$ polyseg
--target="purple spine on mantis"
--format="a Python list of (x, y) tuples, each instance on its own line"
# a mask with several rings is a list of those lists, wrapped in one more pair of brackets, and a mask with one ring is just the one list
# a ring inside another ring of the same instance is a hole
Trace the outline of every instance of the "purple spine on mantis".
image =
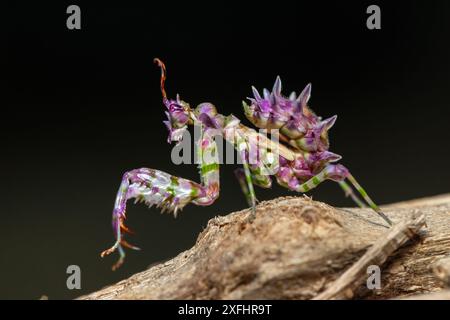
[(337, 115), (324, 120), (314, 114), (307, 105), (309, 99), (311, 94), (311, 84), (308, 84), (298, 97), (294, 91), (287, 99), (281, 93), (281, 81), (278, 76), (271, 92), (264, 88), (262, 97), (259, 93), (256, 88), (252, 87), (254, 97), (249, 99), (252, 104), (248, 105), (244, 102), (244, 110), (247, 117), (254, 124), (260, 128), (275, 129), (279, 129), (281, 134), (288, 138), (289, 142), (293, 147), (298, 148), (307, 152), (324, 151), (329, 149), (328, 131), (335, 123)]
[[(292, 190), (304, 192), (310, 187), (305, 185), (299, 188), (304, 182), (318, 174), (330, 163), (340, 160), (341, 156), (329, 151), (328, 131), (335, 123), (337, 115), (323, 120), (312, 111), (307, 104), (311, 95), (311, 84), (307, 85), (303, 91), (298, 95), (293, 91), (288, 98), (281, 94), (281, 81), (278, 76), (271, 92), (264, 88), (262, 96), (256, 88), (252, 86), (253, 97), (249, 98), (250, 104), (243, 102), (245, 115), (254, 125), (260, 128), (277, 129), (284, 140), (295, 149), (300, 150), (303, 156), (289, 161), (280, 156), (280, 168), (276, 178), (280, 184)], [(340, 180), (347, 175), (345, 167), (337, 165), (328, 167), (326, 178)]]

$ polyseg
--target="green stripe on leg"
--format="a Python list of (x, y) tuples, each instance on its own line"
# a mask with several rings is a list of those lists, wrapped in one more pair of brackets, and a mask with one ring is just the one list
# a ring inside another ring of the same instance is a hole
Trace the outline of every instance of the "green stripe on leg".
[(364, 199), (375, 212), (386, 221), (389, 225), (390, 225), (394, 224), (392, 222), (381, 210), (372, 200), (361, 186), (351, 174), (349, 173), (347, 178), (361, 195)]
[(203, 166), (203, 164), (201, 168), (201, 173), (204, 175), (212, 171), (220, 170), (219, 169), (219, 164), (217, 163), (212, 163)]
[(316, 176), (315, 175), (312, 179), (312, 182), (315, 183), (313, 184), (317, 186), (318, 185), (321, 183), (320, 179)]

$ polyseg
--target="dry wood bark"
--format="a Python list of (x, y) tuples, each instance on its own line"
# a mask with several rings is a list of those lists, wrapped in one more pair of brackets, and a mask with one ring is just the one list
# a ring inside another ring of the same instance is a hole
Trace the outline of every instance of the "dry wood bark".
[[(284, 197), (258, 204), (256, 219), (250, 224), (247, 219), (249, 211), (245, 210), (214, 218), (210, 220), (206, 229), (200, 234), (194, 247), (163, 263), (152, 267), (118, 283), (82, 297), (79, 299), (310, 299), (323, 296), (359, 260), (372, 251), (379, 254), (373, 245), (392, 234), (392, 230), (385, 227), (382, 220), (369, 209), (349, 208), (334, 208), (306, 197)], [(371, 259), (380, 264), (382, 274), (380, 290), (368, 290), (365, 285), (360, 285), (363, 276), (361, 264), (355, 275), (356, 282), (351, 284), (353, 298), (373, 299), (403, 297), (439, 291), (446, 286), (446, 257), (450, 257), (450, 194), (383, 206), (385, 213), (397, 224), (414, 225), (418, 218), (425, 219), (426, 227), (421, 229), (419, 239), (411, 240), (394, 252), (386, 251), (383, 259)], [(401, 242), (397, 243), (395, 249), (408, 240), (404, 235)], [(346, 298), (346, 295), (334, 295), (335, 298)], [(423, 226), (417, 223), (416, 233)], [(446, 297), (444, 290), (440, 296)], [(406, 234), (401, 232), (397, 236)]]
[(450, 290), (441, 290), (441, 291), (429, 293), (425, 294), (413, 295), (406, 297), (401, 298), (398, 300), (450, 300)]
[(384, 264), (391, 254), (404, 244), (418, 235), (425, 222), (425, 215), (421, 214), (418, 216), (412, 215), (403, 221), (395, 225), (382, 237), (373, 244), (361, 258), (348, 269), (323, 292), (313, 298), (317, 300), (353, 298), (355, 292), (365, 280), (367, 284), (368, 275), (367, 271), (370, 267), (377, 266), (377, 272), (382, 270), (378, 267)]

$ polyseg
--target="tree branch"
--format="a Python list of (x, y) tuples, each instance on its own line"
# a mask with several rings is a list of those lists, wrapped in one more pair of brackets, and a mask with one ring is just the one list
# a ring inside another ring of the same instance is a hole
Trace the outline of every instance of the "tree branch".
[(418, 217), (411, 215), (408, 219), (397, 224), (388, 232), (371, 246), (369, 250), (354, 264), (346, 271), (329, 287), (325, 291), (314, 297), (315, 300), (336, 299), (352, 298), (356, 289), (368, 278), (367, 271), (370, 265), (382, 266), (390, 255), (409, 240), (416, 236), (425, 223), (425, 218), (423, 214)]
[[(168, 261), (150, 268), (118, 283), (82, 297), (79, 299), (299, 299), (326, 298), (349, 298), (344, 293), (349, 287), (354, 298), (376, 299), (415, 295), (438, 291), (446, 286), (446, 281), (438, 276), (436, 262), (450, 255), (450, 194), (436, 197), (383, 206), (384, 211), (397, 225), (392, 229), (387, 229), (377, 215), (369, 209), (344, 209), (334, 208), (306, 197), (288, 197), (260, 203), (257, 207), (256, 219), (252, 223), (248, 222), (249, 209), (211, 219), (193, 247)], [(378, 290), (369, 290), (363, 284), (367, 264), (379, 264), (382, 274), (381, 279), (382, 287)], [(405, 229), (417, 233), (423, 224), (425, 218), (427, 228), (419, 232), (420, 240), (405, 242), (410, 238)], [(356, 281), (343, 281), (349, 278)]]

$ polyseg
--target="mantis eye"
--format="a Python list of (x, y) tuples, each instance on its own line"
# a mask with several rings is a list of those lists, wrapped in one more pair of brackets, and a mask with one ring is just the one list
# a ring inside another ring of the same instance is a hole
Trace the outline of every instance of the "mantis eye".
[(168, 119), (165, 121), (163, 121), (169, 131), (168, 142), (169, 143), (173, 141), (180, 142), (182, 139), (184, 133), (187, 129), (187, 127), (189, 120), (189, 114), (183, 109), (178, 109), (170, 111), (170, 107), (169, 110), (165, 112)]
[(169, 113), (167, 112), (166, 111), (167, 117), (168, 115), (169, 120), (163, 121), (169, 131), (168, 139), (167, 141), (168, 143), (175, 142), (180, 142), (182, 139), (185, 131), (187, 131), (187, 124), (174, 126), (171, 118)]

